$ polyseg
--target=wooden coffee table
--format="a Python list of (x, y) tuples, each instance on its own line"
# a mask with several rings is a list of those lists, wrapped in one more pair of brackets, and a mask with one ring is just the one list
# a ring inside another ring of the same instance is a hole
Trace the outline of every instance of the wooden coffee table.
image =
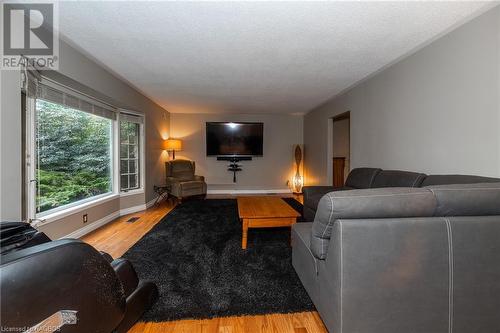
[(296, 223), (296, 219), (301, 215), (279, 197), (265, 196), (252, 196), (248, 197), (237, 197), (239, 217), (242, 221), (242, 249), (247, 249), (247, 244), (248, 228), (285, 227), (291, 226)]

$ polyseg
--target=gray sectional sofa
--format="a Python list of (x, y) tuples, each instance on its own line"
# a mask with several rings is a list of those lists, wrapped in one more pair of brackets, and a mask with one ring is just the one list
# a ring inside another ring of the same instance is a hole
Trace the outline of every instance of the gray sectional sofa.
[(359, 189), (395, 187), (422, 187), (434, 185), (461, 184), (496, 182), (500, 182), (500, 179), (476, 176), (464, 175), (427, 175), (422, 173), (394, 170), (384, 170), (377, 168), (356, 168), (351, 171), (348, 176), (344, 187), (339, 188), (335, 188), (331, 186), (306, 186), (303, 188), (304, 204), (304, 216), (306, 220), (313, 221), (319, 201), (327, 192)]
[[(482, 332), (500, 332), (500, 179), (459, 176), (429, 176), (414, 174), (412, 187), (397, 179), (403, 172), (392, 171), (383, 173), (383, 181), (400, 186), (333, 191), (321, 195), (313, 222), (295, 224), (292, 229), (292, 262), (297, 273), (329, 331), (334, 333), (451, 332), (459, 333)], [(372, 169), (357, 169), (349, 176), (351, 185), (370, 187), (376, 184)], [(466, 184), (441, 185), (449, 182), (461, 182)]]

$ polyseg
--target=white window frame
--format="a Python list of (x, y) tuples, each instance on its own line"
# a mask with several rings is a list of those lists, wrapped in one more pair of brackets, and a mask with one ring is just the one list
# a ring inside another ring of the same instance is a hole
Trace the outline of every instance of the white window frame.
[[(144, 114), (137, 111), (130, 110), (126, 109), (119, 109), (119, 114), (117, 119), (118, 133), (118, 163), (118, 190), (121, 197), (133, 195), (145, 193), (145, 191), (145, 136), (146, 120)], [(121, 190), (121, 163), (120, 148), (121, 144), (120, 137), (120, 129), (121, 119), (120, 115), (123, 113), (128, 114), (135, 116), (140, 117), (142, 121), (139, 125), (139, 177), (140, 187), (136, 189), (130, 190)]]
[[(112, 188), (110, 192), (88, 198), (39, 213), (36, 212), (36, 192), (37, 188), (36, 173), (37, 158), (35, 137), (36, 127), (35, 121), (36, 115), (36, 98), (26, 96), (27, 120), (26, 143), (26, 155), (27, 171), (26, 176), (27, 198), (27, 217), (29, 222), (33, 222), (38, 226), (48, 223), (53, 222), (70, 215), (111, 200), (119, 198), (120, 189), (119, 182), (120, 173), (115, 170), (119, 170), (119, 113), (115, 120), (111, 119), (111, 160), (110, 173), (111, 171)], [(88, 100), (95, 101), (99, 103), (104, 103), (99, 100), (81, 93), (71, 88), (64, 86), (49, 80), (50, 85), (57, 85), (60, 90), (69, 91), (73, 94)], [(45, 77), (42, 82), (46, 83)]]

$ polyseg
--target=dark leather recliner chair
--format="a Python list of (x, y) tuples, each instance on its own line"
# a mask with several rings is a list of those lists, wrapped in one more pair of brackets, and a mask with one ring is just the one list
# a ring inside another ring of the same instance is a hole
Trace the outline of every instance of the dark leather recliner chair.
[[(108, 254), (99, 252), (91, 246), (79, 240), (71, 239), (62, 239), (15, 250), (1, 256), (1, 328), (20, 328), (26, 330), (42, 323), (41, 330), (64, 324), (59, 331), (65, 333), (90, 333), (94, 332), (105, 333), (111, 332), (124, 333), (132, 326), (157, 298), (158, 293), (156, 285), (151, 282), (140, 281), (130, 262), (125, 259), (113, 259)], [(68, 313), (76, 315), (76, 322), (71, 318), (65, 318)]]

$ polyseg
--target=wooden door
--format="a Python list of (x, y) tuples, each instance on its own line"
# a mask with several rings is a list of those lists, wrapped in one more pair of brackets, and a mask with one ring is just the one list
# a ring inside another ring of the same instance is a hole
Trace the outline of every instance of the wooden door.
[(333, 186), (336, 188), (343, 187), (344, 185), (344, 178), (345, 162), (346, 158), (344, 157), (334, 157), (333, 160)]

